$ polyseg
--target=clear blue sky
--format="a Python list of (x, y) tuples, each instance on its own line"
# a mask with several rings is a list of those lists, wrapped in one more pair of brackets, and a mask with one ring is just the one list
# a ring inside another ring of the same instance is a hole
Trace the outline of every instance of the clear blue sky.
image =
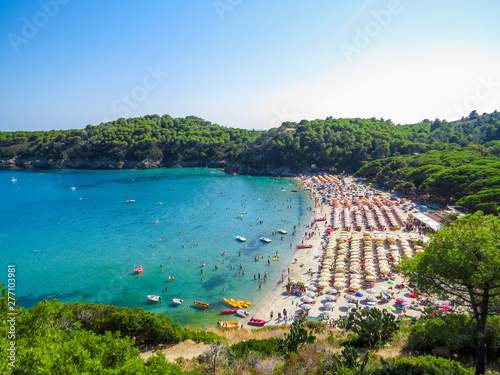
[(25, 0), (1, 2), (0, 7), (0, 84), (0, 130), (40, 130), (80, 128), (121, 117), (133, 117), (148, 114), (169, 114), (175, 117), (194, 115), (224, 126), (263, 129), (279, 126), (283, 121), (332, 117), (384, 117), (398, 123), (418, 122), (425, 118), (456, 119), (474, 109), (481, 113), (500, 109), (500, 22), (500, 2), (494, 0), (390, 1), (324, 0), (307, 1), (287, 0), (162, 0), (130, 1)]

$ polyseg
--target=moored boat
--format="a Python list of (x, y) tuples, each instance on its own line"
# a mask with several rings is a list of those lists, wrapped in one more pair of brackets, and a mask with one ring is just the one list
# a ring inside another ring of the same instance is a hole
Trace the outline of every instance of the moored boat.
[(236, 236), (236, 239), (241, 242), (245, 242), (246, 240), (246, 238), (241, 236)]
[(247, 324), (257, 326), (263, 326), (266, 322), (265, 320), (261, 319), (259, 319), (251, 318), (248, 322)]
[(243, 318), (244, 318), (250, 314), (246, 311), (241, 309), (238, 309), (236, 313), (239, 316)]
[(225, 328), (239, 328), (239, 323), (230, 321), (220, 321), (216, 324), (220, 327)]
[(269, 243), (273, 240), (270, 239), (265, 237), (261, 237), (260, 239), (262, 242)]
[(152, 302), (157, 302), (161, 301), (162, 297), (161, 296), (153, 295), (147, 295), (148, 300)]
[(282, 234), (287, 234), (288, 232), (287, 231), (283, 229), (279, 229), (278, 232)]
[(311, 248), (314, 246), (312, 245), (297, 245), (296, 248), (299, 249)]
[(223, 300), (231, 306), (240, 309), (245, 307), (249, 307), (251, 304), (251, 302), (247, 301), (237, 300), (237, 301), (231, 298), (232, 299), (228, 299), (223, 297)]
[(298, 192), (298, 190), (296, 189), (292, 189), (291, 192)]
[(183, 300), (184, 299), (174, 298), (173, 297), (172, 301), (174, 304), (178, 304), (178, 305), (182, 304)]
[(234, 309), (226, 309), (220, 310), (220, 313), (225, 314), (230, 314), (235, 313), (239, 310), (236, 308), (232, 308)]
[(133, 203), (136, 201), (134, 200), (127, 200), (126, 203)]
[(202, 302), (194, 300), (194, 305), (206, 308), (210, 307), (209, 306), (209, 304), (207, 303)]

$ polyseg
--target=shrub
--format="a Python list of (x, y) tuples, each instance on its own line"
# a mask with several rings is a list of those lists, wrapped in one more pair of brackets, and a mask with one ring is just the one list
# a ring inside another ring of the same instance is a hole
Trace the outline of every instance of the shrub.
[(473, 375), (475, 370), (463, 368), (458, 362), (430, 356), (422, 356), (424, 357), (409, 358), (401, 357), (394, 359), (392, 363), (385, 361), (381, 358), (382, 368), (372, 372), (372, 375)]
[(357, 310), (354, 314), (350, 314), (346, 328), (351, 330), (358, 335), (358, 339), (356, 343), (352, 343), (361, 346), (366, 345), (371, 347), (384, 345), (399, 328), (394, 315), (391, 314), (384, 310), (374, 309), (368, 310)]
[(243, 359), (252, 353), (258, 353), (269, 356), (276, 355), (278, 352), (278, 346), (281, 339), (275, 338), (270, 338), (268, 339), (261, 339), (263, 340), (252, 339), (235, 344), (234, 344), (228, 348), (228, 352), (236, 358), (239, 359)]

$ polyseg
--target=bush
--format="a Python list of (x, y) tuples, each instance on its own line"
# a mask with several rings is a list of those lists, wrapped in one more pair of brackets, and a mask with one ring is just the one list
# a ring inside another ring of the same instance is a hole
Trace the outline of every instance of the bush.
[(259, 353), (263, 355), (272, 356), (278, 354), (278, 346), (281, 339), (275, 338), (271, 338), (267, 339), (261, 339), (263, 340), (252, 339), (235, 344), (234, 344), (228, 348), (228, 353), (238, 359), (246, 358), (249, 354), (254, 353)]
[[(476, 326), (470, 315), (462, 314), (454, 314), (442, 317), (432, 318), (418, 321), (414, 326), (410, 328), (410, 334), (408, 340), (408, 349), (428, 351), (439, 345), (447, 348), (452, 352), (468, 354), (476, 352)], [(489, 356), (500, 357), (500, 316), (489, 316), (487, 321), (486, 332), (486, 345)]]
[(354, 314), (350, 314), (346, 328), (358, 335), (358, 340), (351, 343), (360, 346), (381, 346), (388, 342), (392, 336), (399, 328), (394, 315), (391, 314), (384, 310), (374, 309), (368, 310), (357, 310)]
[(473, 375), (475, 370), (463, 368), (459, 363), (441, 358), (437, 358), (432, 356), (422, 356), (424, 357), (409, 358), (401, 357), (394, 359), (392, 363), (387, 362), (381, 359), (382, 364), (382, 368), (372, 372), (372, 375)]

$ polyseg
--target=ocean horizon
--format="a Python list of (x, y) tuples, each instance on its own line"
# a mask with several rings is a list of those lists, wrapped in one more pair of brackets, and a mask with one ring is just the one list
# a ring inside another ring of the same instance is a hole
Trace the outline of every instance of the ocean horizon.
[[(247, 300), (257, 304), (286, 272), (285, 264), (311, 220), (311, 201), (306, 191), (291, 192), (296, 187), (292, 178), (233, 176), (217, 169), (187, 168), (175, 169), (92, 171), (86, 170), (56, 170), (0, 171), (0, 192), (4, 200), (0, 222), (1, 261), (6, 269), (9, 264), (16, 264), (16, 295), (19, 305), (29, 308), (41, 301), (57, 299), (62, 302), (78, 302), (101, 303), (132, 308), (139, 307), (155, 313), (165, 313), (178, 323), (195, 327), (214, 326), (221, 317), (219, 309), (230, 308), (221, 297)], [(161, 295), (162, 301), (158, 303), (149, 302), (146, 295)], [(193, 300), (209, 303), (209, 309), (193, 306)], [(183, 305), (172, 304), (172, 298), (184, 299)], [(145, 270), (139, 275), (133, 272), (140, 265)], [(273, 241), (267, 244), (259, 240), (266, 236)], [(239, 242), (235, 236), (247, 237), (247, 242)], [(0, 280), (5, 285), (7, 274), (5, 270)], [(279, 229), (285, 229), (289, 234), (275, 233)], [(280, 260), (272, 260), (277, 252)]]

